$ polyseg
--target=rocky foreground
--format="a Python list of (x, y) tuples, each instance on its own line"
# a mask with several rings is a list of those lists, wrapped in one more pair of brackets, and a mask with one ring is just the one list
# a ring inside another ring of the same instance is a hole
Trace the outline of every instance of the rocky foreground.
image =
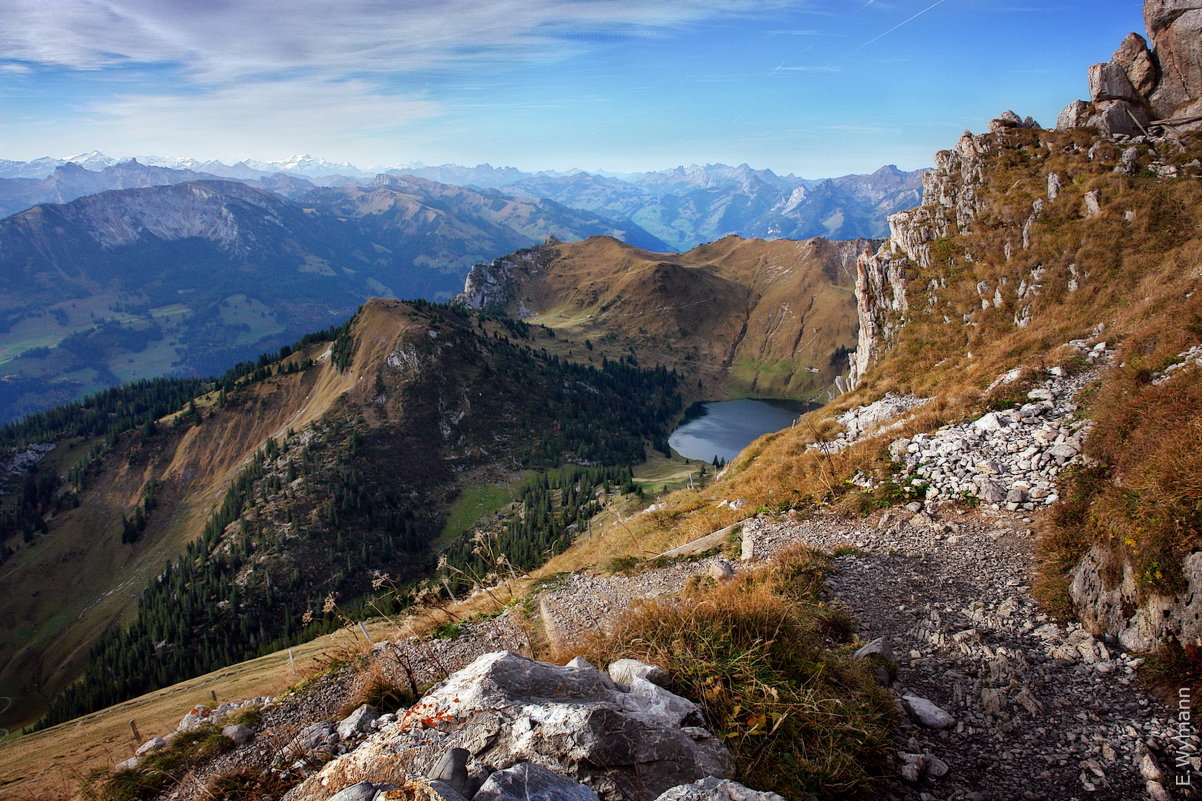
[[(704, 575), (721, 582), (798, 543), (835, 556), (826, 592), (857, 619), (862, 646), (855, 656), (874, 658), (898, 705), (897, 755), (881, 796), (898, 800), (1121, 799), (1189, 797), (1200, 768), (1196, 740), (1181, 736), (1176, 710), (1150, 695), (1136, 679), (1141, 660), (1118, 639), (1099, 639), (1075, 624), (1062, 625), (1040, 609), (1031, 595), (1037, 517), (1053, 498), (1055, 477), (1082, 459), (1074, 398), (1093, 373), (1051, 374), (1031, 385), (1024, 403), (891, 445), (900, 473), (930, 483), (928, 499), (865, 517), (794, 510), (779, 516), (757, 515), (678, 550), (628, 575), (577, 573), (548, 586), (528, 605), (553, 649), (563, 653), (641, 598), (671, 596)], [(706, 728), (698, 707), (658, 685), (666, 678), (660, 669), (625, 659), (604, 672), (579, 659), (560, 667), (518, 656), (533, 651), (525, 629), (508, 612), (451, 640), (414, 640), (375, 645), (371, 667), (390, 686), (415, 688), (443, 680), (407, 711), (382, 715), (367, 705), (341, 717), (356, 690), (344, 675), (332, 674), (305, 694), (266, 704), (258, 726), (226, 726), (224, 734), (239, 745), (201, 771), (195, 783), (236, 768), (273, 773), (287, 787), (286, 801), (352, 801), (420, 797), (455, 801), (537, 797), (614, 801), (767, 798), (724, 779), (734, 773), (729, 752)], [(844, 414), (845, 437), (821, 447), (837, 448), (889, 430), (922, 405), (921, 399), (892, 397)], [(190, 711), (174, 738), (239, 711), (237, 705)], [(1105, 343), (1079, 342), (1087, 363), (1108, 359)], [(128, 768), (169, 743), (152, 739)], [(741, 535), (738, 559), (716, 549)], [(203, 798), (182, 783), (170, 798)], [(1185, 612), (1201, 601), (1192, 596), (1181, 601)]]
[[(838, 555), (828, 593), (857, 617), (866, 649), (894, 667), (880, 672), (899, 702), (898, 757), (881, 795), (890, 799), (1156, 799), (1188, 797), (1177, 784), (1199, 767), (1177, 768), (1174, 712), (1136, 683), (1140, 659), (1072, 625), (1061, 626), (1039, 610), (1030, 594), (1033, 548), (1032, 523), (1010, 511), (945, 509), (890, 510), (875, 518), (857, 519), (834, 515), (758, 517), (744, 521), (742, 560), (711, 555), (628, 576), (576, 576), (544, 597), (542, 610), (564, 638), (583, 633), (639, 596), (677, 592), (690, 575), (726, 576), (751, 567), (797, 541)], [(694, 704), (656, 685), (657, 671), (640, 663), (616, 664), (607, 674), (581, 661), (559, 667), (526, 659), (496, 646), (524, 647), (507, 617), (458, 641), (428, 643), (444, 666), (470, 661), (406, 712), (386, 716), (362, 707), (345, 719), (317, 720), (301, 726), (297, 711), (325, 714), (345, 701), (335, 680), (309, 698), (268, 709), (276, 723), (233, 734), (246, 743), (222, 758), (224, 765), (257, 764), (304, 780), (284, 797), (290, 801), (364, 801), (368, 799), (440, 797), (450, 801), (536, 797), (639, 799), (761, 798), (754, 791), (717, 780), (732, 772), (725, 748), (707, 732)], [(181, 787), (172, 797), (198, 797)], [(395, 647), (381, 644), (378, 658)]]

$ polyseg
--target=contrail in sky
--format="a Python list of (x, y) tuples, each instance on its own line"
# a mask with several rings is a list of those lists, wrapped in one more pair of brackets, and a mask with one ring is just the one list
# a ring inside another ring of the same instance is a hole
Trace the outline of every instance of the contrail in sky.
[(879, 35), (875, 36), (855, 49), (851, 53), (847, 53), (847, 58), (878, 42), (899, 28), (904, 25), (908, 25), (916, 19), (931, 10), (936, 6), (944, 5), (947, 0), (937, 0), (908, 19), (904, 19), (896, 25)]
[(867, 0), (864, 4), (857, 9), (851, 16), (854, 17), (861, 13), (865, 9), (869, 6), (873, 4), (877, 0)]

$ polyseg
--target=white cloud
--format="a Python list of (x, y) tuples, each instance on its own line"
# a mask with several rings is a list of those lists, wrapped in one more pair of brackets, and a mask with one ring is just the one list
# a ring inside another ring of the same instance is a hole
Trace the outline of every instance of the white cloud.
[(297, 153), (346, 153), (367, 161), (391, 153), (394, 161), (411, 125), (439, 114), (439, 106), (425, 99), (383, 94), (374, 85), (365, 81), (314, 82), (306, 79), (243, 84), (195, 95), (127, 95), (92, 106), (86, 127), (97, 148), (118, 153), (149, 152), (163, 149), (166, 142), (175, 153), (227, 159), (251, 158), (282, 158)]
[(326, 77), (398, 73), (427, 66), (495, 59), (544, 59), (571, 51), (590, 35), (605, 33), (644, 35), (711, 17), (803, 4), (808, 0), (659, 0), (649, 3), (614, 0), (293, 0), (287, 3), (267, 0), (6, 0), (5, 23), (0, 30), (0, 52), (12, 59), (79, 70), (98, 70), (120, 64), (175, 64), (194, 80), (207, 83), (302, 72)]

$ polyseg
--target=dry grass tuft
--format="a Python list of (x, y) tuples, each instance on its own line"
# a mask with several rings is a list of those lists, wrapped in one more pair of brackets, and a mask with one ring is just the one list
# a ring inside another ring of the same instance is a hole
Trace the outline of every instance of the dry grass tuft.
[(156, 797), (168, 788), (179, 783), (190, 770), (233, 748), (233, 742), (221, 734), (221, 730), (211, 724), (202, 724), (200, 728), (177, 739), (166, 747), (143, 756), (137, 768), (132, 769), (92, 771), (81, 783), (80, 791), (84, 801), (139, 801)]
[(1087, 452), (1101, 463), (1099, 467), (1078, 471), (1064, 481), (1063, 499), (1053, 514), (1054, 532), (1045, 539), (1045, 564), (1052, 573), (1066, 570), (1090, 545), (1100, 545), (1120, 553), (1132, 566), (1142, 591), (1170, 596), (1186, 589), (1180, 566), (1188, 555), (1202, 547), (1202, 370), (1194, 366), (1180, 370), (1171, 380), (1152, 386), (1148, 369), (1132, 358), (1125, 367), (1114, 371), (1102, 386), (1092, 407), (1098, 425), (1087, 442)]
[(829, 561), (803, 548), (783, 553), (767, 567), (720, 585), (700, 586), (678, 599), (663, 599), (641, 603), (616, 620), (610, 632), (587, 641), (579, 651), (591, 661), (602, 665), (627, 656), (664, 666), (672, 676), (673, 689), (698, 703), (715, 733), (724, 740), (735, 756), (739, 779), (749, 785), (778, 792), (788, 797), (857, 798), (871, 790), (885, 763), (890, 744), (892, 703), (863, 665), (836, 655), (829, 647), (847, 642), (852, 629), (846, 616), (817, 600)]

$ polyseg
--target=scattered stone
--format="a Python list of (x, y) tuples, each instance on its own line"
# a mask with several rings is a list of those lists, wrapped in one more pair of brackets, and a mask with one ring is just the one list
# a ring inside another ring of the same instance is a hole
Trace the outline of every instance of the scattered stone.
[(1007, 700), (1004, 690), (986, 687), (981, 689), (981, 698), (982, 708), (989, 714), (995, 717), (1001, 717), (1006, 706)]
[(135, 756), (141, 756), (151, 751), (158, 750), (164, 747), (168, 744), (167, 740), (161, 737), (156, 737), (147, 741), (137, 748), (135, 752)]
[(917, 783), (923, 775), (927, 762), (927, 758), (924, 754), (918, 753), (899, 752), (898, 756), (901, 760), (901, 764), (899, 772), (904, 779), (912, 783)]
[(925, 727), (935, 729), (943, 729), (955, 724), (955, 718), (946, 711), (927, 699), (912, 695), (903, 695), (901, 699), (906, 711), (914, 721)]
[(926, 764), (924, 770), (926, 775), (937, 778), (947, 775), (950, 769), (947, 763), (938, 757), (927, 753), (926, 758)]
[(724, 561), (717, 561), (709, 568), (709, 576), (719, 582), (724, 582), (734, 578), (735, 574), (734, 568), (728, 563)]
[(250, 741), (254, 735), (254, 730), (245, 725), (239, 724), (222, 727), (221, 734), (232, 741), (238, 746), (242, 745)]
[(1172, 801), (1172, 797), (1163, 784), (1157, 781), (1148, 780), (1145, 785), (1145, 789), (1152, 801)]
[(786, 801), (783, 797), (771, 792), (753, 790), (732, 780), (713, 777), (707, 777), (691, 784), (678, 786), (665, 791), (655, 801)]
[(379, 717), (379, 712), (371, 706), (364, 704), (357, 708), (348, 716), (337, 724), (337, 734), (339, 739), (346, 740), (369, 731), (373, 722)]
[(1149, 753), (1145, 753), (1139, 763), (1139, 770), (1142, 777), (1149, 781), (1162, 782), (1166, 776), (1154, 757)]
[(339, 738), (335, 724), (330, 721), (321, 721), (309, 725), (302, 729), (288, 745), (285, 750), (288, 755), (300, 758), (314, 758), (319, 759), (332, 757)]
[(896, 666), (896, 659), (886, 637), (879, 637), (862, 646), (854, 652), (853, 658), (859, 660), (874, 657), (889, 665)]
[(607, 671), (611, 679), (618, 684), (628, 686), (632, 684), (637, 677), (664, 687), (670, 679), (668, 671), (659, 666), (645, 663), (639, 660), (626, 658), (618, 660), (610, 664)]
[(198, 730), (204, 724), (210, 722), (211, 711), (206, 705), (197, 705), (190, 710), (183, 718), (177, 728), (177, 731), (184, 732), (190, 732)]

